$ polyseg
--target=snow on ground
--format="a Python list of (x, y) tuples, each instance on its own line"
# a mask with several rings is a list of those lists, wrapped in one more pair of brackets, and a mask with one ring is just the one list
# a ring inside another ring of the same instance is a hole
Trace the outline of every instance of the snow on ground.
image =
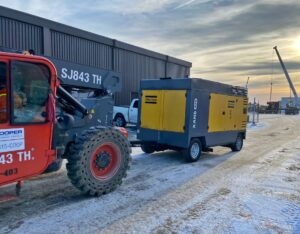
[(249, 123), (248, 122), (247, 127), (248, 132), (250, 129), (250, 131), (253, 130), (257, 130), (265, 127), (267, 126), (263, 123), (260, 122), (256, 123)]
[[(226, 148), (216, 147), (213, 153), (205, 153), (199, 161), (188, 165), (179, 153), (171, 151), (156, 153), (152, 155), (143, 154), (139, 148), (134, 148), (132, 165), (127, 177), (122, 185), (114, 192), (98, 198), (88, 198), (80, 194), (68, 181), (65, 170), (49, 175), (45, 175), (26, 182), (22, 196), (19, 200), (0, 204), (0, 233), (88, 233), (92, 232), (119, 233), (227, 233), (300, 233), (300, 116), (294, 116), (267, 115), (261, 117), (261, 121), (256, 127), (250, 126), (244, 148), (241, 152), (233, 153)], [(0, 195), (13, 191), (13, 186), (0, 190)]]

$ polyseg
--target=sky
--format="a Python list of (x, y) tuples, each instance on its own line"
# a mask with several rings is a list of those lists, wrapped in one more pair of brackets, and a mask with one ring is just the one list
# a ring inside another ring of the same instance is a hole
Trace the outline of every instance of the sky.
[(263, 104), (269, 101), (271, 79), (273, 83), (273, 90), (272, 101), (279, 100), (282, 96), (289, 97), (290, 91), (288, 83), (282, 71), (272, 47), (277, 45), (298, 93), (300, 94), (300, 0), (180, 0), (106, 0), (99, 1), (57, 0), (48, 1), (38, 0), (0, 0), (0, 5), (12, 8), (102, 35), (192, 62), (191, 77), (203, 78), (235, 85), (246, 86), (247, 77), (251, 77), (248, 84), (250, 101), (254, 98)]

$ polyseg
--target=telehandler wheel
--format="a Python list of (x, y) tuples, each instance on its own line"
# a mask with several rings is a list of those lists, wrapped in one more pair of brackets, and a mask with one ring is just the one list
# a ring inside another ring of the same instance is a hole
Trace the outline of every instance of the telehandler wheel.
[(113, 191), (116, 187), (122, 183), (122, 179), (127, 176), (126, 172), (129, 168), (129, 165), (131, 149), (128, 141), (125, 136), (116, 129), (110, 128), (97, 127), (97, 128), (85, 131), (77, 138), (72, 146), (71, 146), (67, 165), (68, 175), (73, 185), (86, 194), (94, 196), (99, 196)]
[(236, 152), (241, 150), (243, 146), (243, 138), (241, 134), (240, 133), (237, 137), (236, 142), (231, 145), (230, 147), (233, 152)]
[(185, 157), (187, 162), (194, 162), (198, 161), (201, 155), (202, 151), (202, 145), (200, 140), (198, 139), (192, 139), (188, 148), (183, 150), (182, 152)]
[(141, 147), (142, 151), (145, 153), (150, 154), (154, 152), (155, 152), (155, 147), (151, 145), (146, 144), (142, 144)]

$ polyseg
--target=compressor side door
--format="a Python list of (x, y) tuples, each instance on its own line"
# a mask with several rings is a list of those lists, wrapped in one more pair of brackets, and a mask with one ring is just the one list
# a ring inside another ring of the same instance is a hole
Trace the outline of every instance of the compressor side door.
[(41, 174), (54, 159), (55, 154), (51, 150), (51, 143), (53, 123), (47, 120), (47, 107), (51, 90), (51, 78), (53, 75), (53, 70), (42, 60), (29, 58), (25, 59), (13, 57), (6, 61), (5, 66), (5, 78), (2, 71), (2, 78), (6, 83), (6, 105), (4, 109), (1, 113), (5, 112), (7, 117), (0, 122), (0, 185), (6, 184), (27, 178), (36, 175)]

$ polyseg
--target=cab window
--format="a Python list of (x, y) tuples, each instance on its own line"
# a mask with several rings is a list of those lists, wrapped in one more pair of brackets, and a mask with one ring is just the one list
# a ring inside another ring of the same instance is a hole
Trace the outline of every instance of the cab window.
[(6, 64), (2, 62), (0, 62), (0, 123), (3, 123), (7, 121), (7, 91), (6, 68)]
[(40, 64), (31, 63), (25, 62), (13, 61), (11, 65), (12, 99), (12, 123), (41, 123), (46, 122), (47, 112), (46, 114), (46, 109), (50, 88), (50, 72), (47, 66)]

